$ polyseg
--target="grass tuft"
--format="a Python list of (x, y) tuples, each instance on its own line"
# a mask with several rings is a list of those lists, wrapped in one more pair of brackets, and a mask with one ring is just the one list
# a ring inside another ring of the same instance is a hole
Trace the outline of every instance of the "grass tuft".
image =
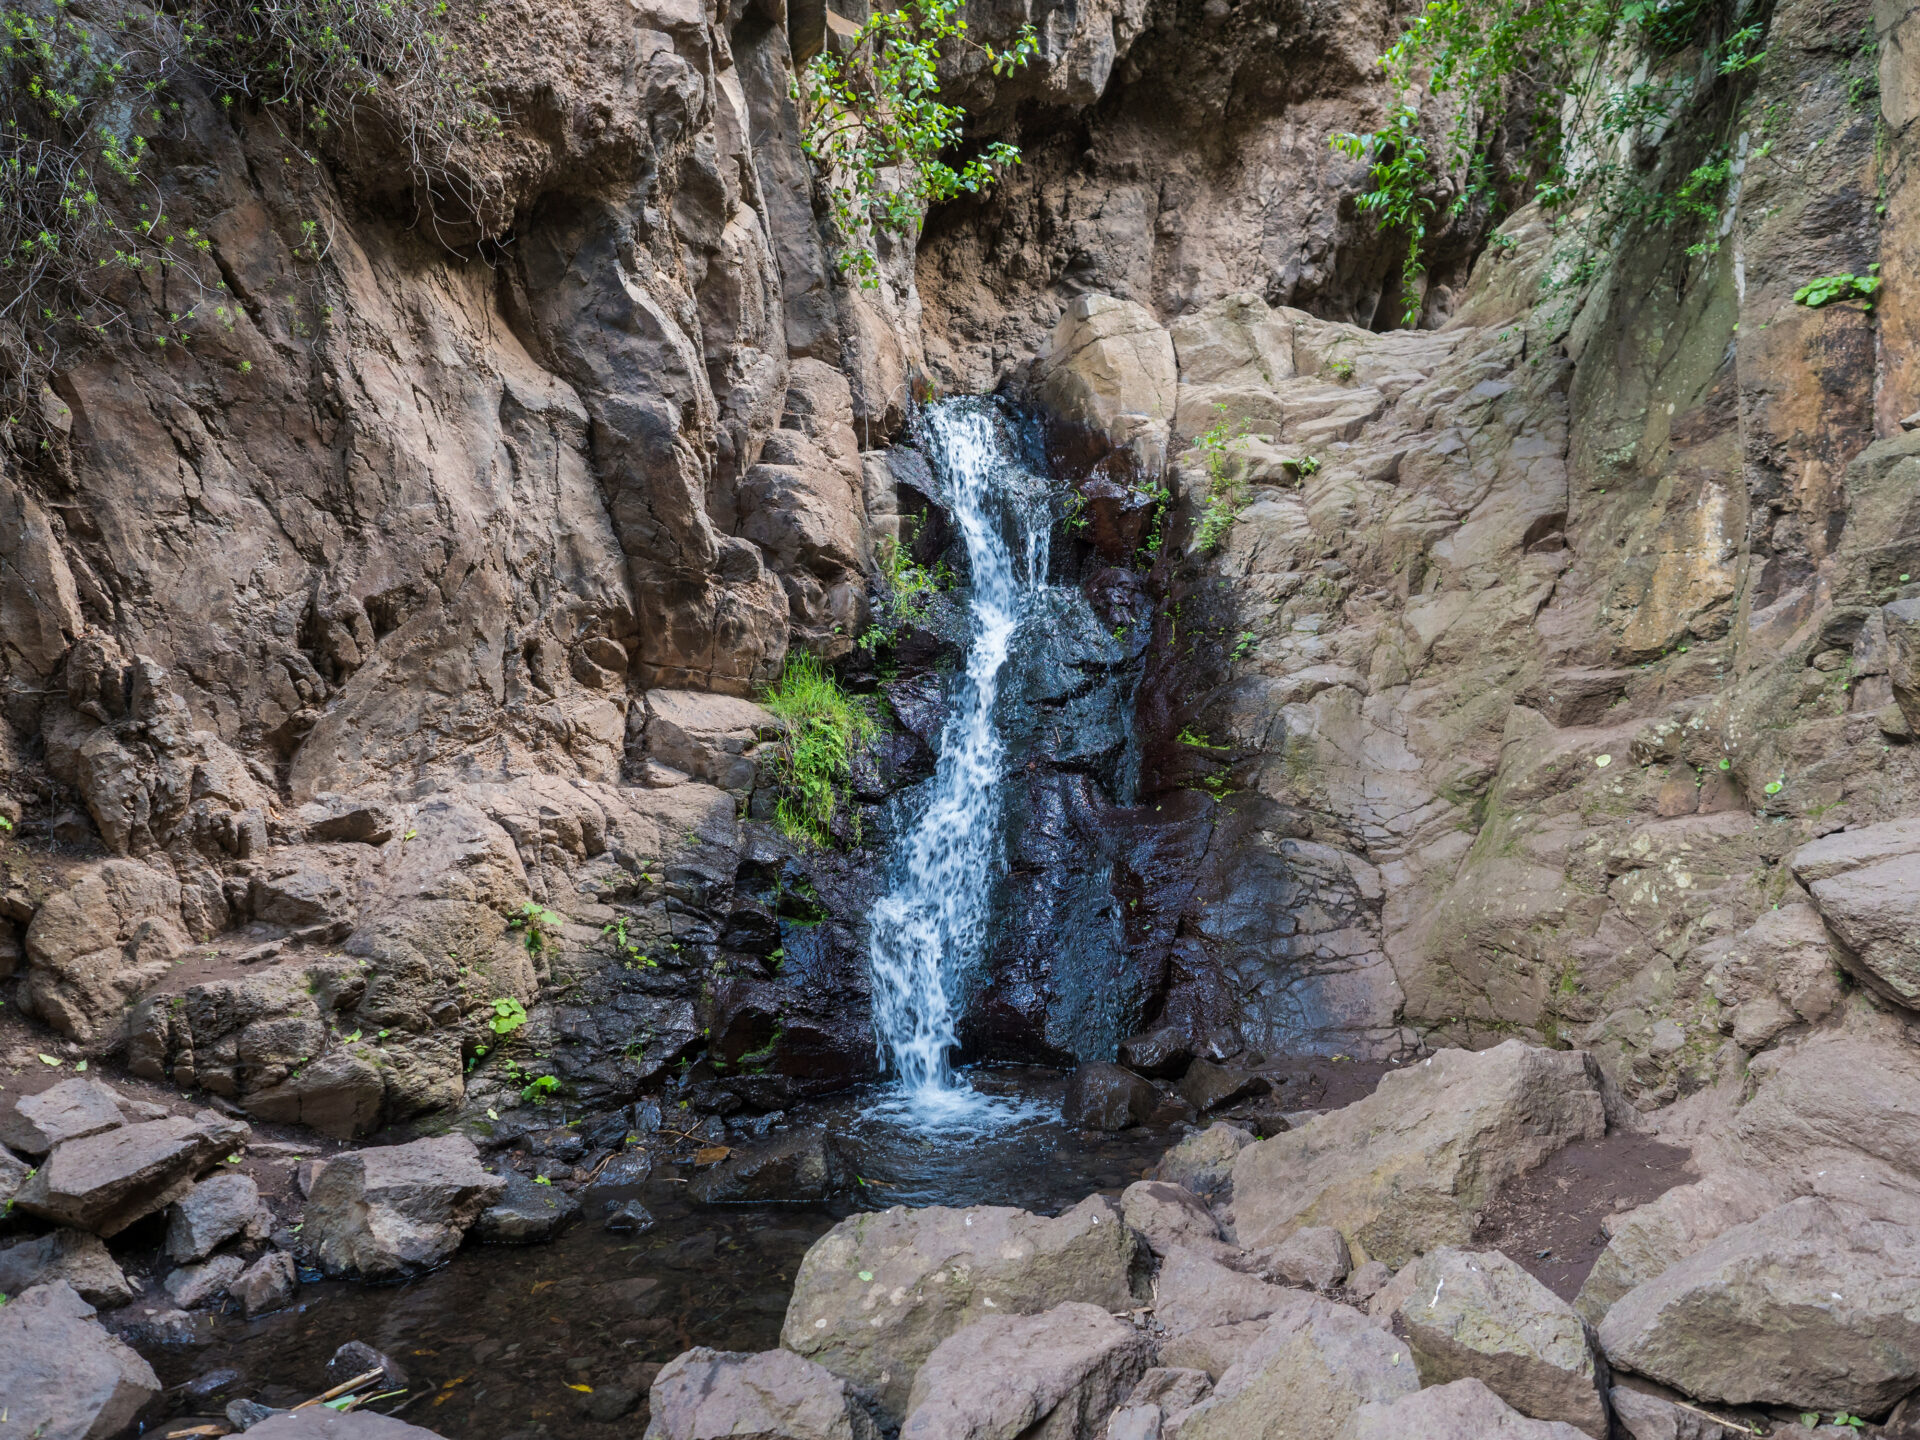
[[(850, 789), (854, 754), (877, 731), (866, 701), (845, 691), (829, 669), (814, 655), (803, 652), (789, 655), (780, 678), (762, 695), (762, 704), (789, 727), (777, 753), (776, 767), (783, 793), (776, 807), (776, 822), (790, 838), (821, 845), (829, 844), (832, 821)], [(856, 814), (854, 833), (857, 842), (859, 828)]]

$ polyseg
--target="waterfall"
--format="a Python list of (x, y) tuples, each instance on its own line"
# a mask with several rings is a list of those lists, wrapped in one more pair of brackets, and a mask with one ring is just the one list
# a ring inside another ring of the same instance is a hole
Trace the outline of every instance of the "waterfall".
[(922, 414), (922, 438), (965, 547), (971, 576), (970, 636), (965, 675), (956, 688), (940, 739), (936, 773), (927, 784), (924, 807), (896, 844), (889, 863), (887, 889), (872, 911), (869, 948), (876, 1038), (882, 1060), (898, 1078), (887, 1106), (924, 1123), (980, 1122), (1013, 1109), (989, 1102), (953, 1074), (948, 1057), (957, 1044), (963, 988), (984, 960), (993, 881), (1004, 860), (1000, 853), (1000, 791), (1006, 743), (995, 713), (1003, 676), (1022, 624), (1046, 582), (1050, 525), (1044, 482), (1020, 463), (1006, 419), (991, 401), (969, 398), (940, 403)]

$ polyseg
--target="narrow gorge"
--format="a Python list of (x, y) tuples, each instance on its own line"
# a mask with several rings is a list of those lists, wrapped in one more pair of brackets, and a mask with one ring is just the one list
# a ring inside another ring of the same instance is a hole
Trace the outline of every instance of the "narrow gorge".
[(1920, 180), (1920, 7), (1898, 0), (737, 0), (261, 0), (0, 0), (0, 1440), (218, 1436), (481, 1440), (1715, 1440), (1920, 1435)]

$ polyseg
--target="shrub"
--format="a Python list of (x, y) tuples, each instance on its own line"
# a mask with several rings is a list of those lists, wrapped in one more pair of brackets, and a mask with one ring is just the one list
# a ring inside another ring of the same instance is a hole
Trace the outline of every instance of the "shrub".
[[(849, 789), (855, 752), (875, 733), (876, 725), (864, 700), (847, 693), (819, 658), (805, 652), (790, 654), (779, 680), (763, 694), (762, 703), (788, 727), (776, 753), (776, 771), (782, 794), (776, 806), (776, 820), (783, 832), (795, 839), (823, 845), (830, 841), (830, 826)], [(853, 832), (858, 838), (857, 815)]]

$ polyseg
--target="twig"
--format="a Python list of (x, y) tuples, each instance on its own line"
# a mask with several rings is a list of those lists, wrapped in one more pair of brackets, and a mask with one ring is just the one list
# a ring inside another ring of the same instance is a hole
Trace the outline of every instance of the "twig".
[(352, 1391), (384, 1374), (384, 1367), (378, 1367), (332, 1388), (292, 1408), (296, 1410), (307, 1408), (324, 1403)]
[(1719, 1425), (1738, 1430), (1744, 1433), (1758, 1436), (1763, 1433), (1758, 1428), (1730, 1419), (1721, 1417), (1679, 1400), (1672, 1400), (1667, 1402), (1709, 1420)]

